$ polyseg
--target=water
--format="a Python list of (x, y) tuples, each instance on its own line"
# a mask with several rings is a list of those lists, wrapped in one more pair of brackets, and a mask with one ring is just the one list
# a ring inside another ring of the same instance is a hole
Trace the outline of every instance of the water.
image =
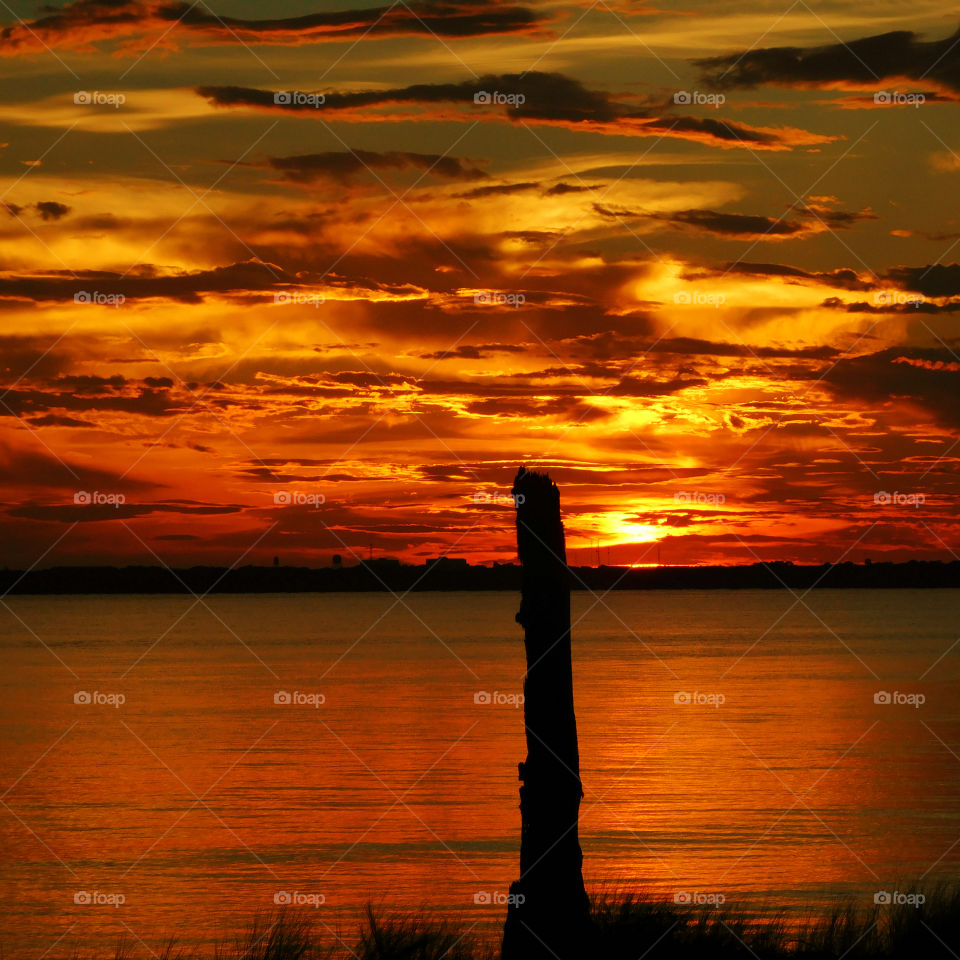
[[(459, 917), (494, 932), (504, 907), (474, 903), (477, 893), (505, 894), (518, 869), (519, 825), (516, 763), (524, 757), (522, 710), (509, 703), (519, 692), (524, 663), (515, 594), (412, 594), (399, 602), (389, 594), (182, 597), (13, 597), (0, 610), (0, 642), (6, 667), (2, 681), (2, 940), (5, 957), (57, 957), (110, 945), (121, 932), (152, 945), (169, 932), (198, 947), (232, 934), (283, 893), (314, 900), (320, 922), (348, 927), (367, 902)], [(638, 886), (664, 896), (721, 894), (728, 900), (803, 912), (845, 897), (871, 905), (874, 893), (960, 876), (960, 708), (957, 698), (960, 592), (932, 591), (813, 591), (800, 601), (790, 592), (653, 592), (574, 595), (574, 672), (584, 786), (581, 831), (588, 885)], [(923, 705), (874, 703), (878, 691), (925, 697)], [(274, 703), (279, 690), (309, 702)], [(81, 894), (124, 903), (74, 903)], [(74, 703), (78, 691), (106, 703)], [(503, 702), (474, 703), (480, 690)]]

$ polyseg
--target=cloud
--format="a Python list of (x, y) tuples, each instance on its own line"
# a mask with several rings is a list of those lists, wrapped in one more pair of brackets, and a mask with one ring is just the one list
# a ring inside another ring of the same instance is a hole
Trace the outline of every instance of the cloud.
[(672, 213), (655, 215), (654, 219), (663, 220), (673, 224), (691, 226), (702, 232), (723, 236), (768, 238), (777, 239), (794, 236), (809, 231), (809, 225), (801, 221), (794, 221), (769, 217), (717, 212), (709, 210), (688, 210)]
[(35, 426), (87, 427), (96, 426), (93, 423), (62, 415), (49, 414), (47, 415), (29, 418), (27, 422)]
[(41, 275), (0, 277), (0, 298), (40, 301), (74, 301), (77, 294), (100, 294), (106, 296), (121, 296), (128, 300), (160, 297), (190, 303), (201, 302), (202, 294), (265, 291), (289, 285), (300, 286), (300, 280), (276, 265), (255, 259), (204, 270), (163, 275), (155, 268), (146, 266), (126, 274), (104, 271), (83, 270), (69, 273), (61, 271)]
[(420, 359), (438, 360), (447, 359), (486, 359), (493, 353), (523, 353), (527, 349), (521, 345), (501, 344), (481, 344), (479, 345), (459, 345), (454, 349), (437, 351), (432, 353), (420, 354)]
[(56, 201), (40, 201), (25, 207), (12, 202), (6, 202), (2, 204), (11, 217), (18, 217), (30, 209), (44, 221), (55, 221), (60, 219), (70, 212), (71, 207)]
[(948, 425), (955, 427), (960, 426), (960, 405), (956, 402), (960, 392), (960, 365), (953, 351), (945, 348), (915, 348), (891, 347), (875, 353), (838, 360), (821, 377), (839, 395), (877, 404), (898, 403), (912, 403), (927, 410)]
[(91, 50), (102, 43), (128, 38), (123, 51), (134, 52), (146, 49), (164, 39), (168, 45), (183, 34), (199, 45), (230, 44), (262, 44), (299, 45), (326, 42), (342, 42), (396, 36), (417, 36), (455, 38), (535, 33), (542, 30), (543, 19), (533, 8), (510, 4), (495, 5), (465, 0), (402, 3), (361, 9), (312, 13), (300, 16), (253, 19), (220, 16), (195, 4), (142, 0), (77, 0), (39, 18), (6, 26), (0, 33), (0, 56), (47, 49)]
[(889, 268), (886, 273), (887, 277), (903, 289), (914, 291), (930, 297), (947, 297), (960, 296), (960, 264), (934, 264), (920, 267), (898, 266)]
[(656, 213), (647, 213), (614, 207), (610, 205), (593, 204), (595, 212), (606, 219), (617, 220), (643, 218), (665, 222), (673, 226), (691, 228), (700, 233), (726, 238), (752, 238), (760, 240), (779, 240), (812, 235), (828, 230), (847, 229), (862, 220), (877, 219), (869, 209), (862, 211), (847, 211), (830, 209), (826, 204), (799, 204), (793, 208), (793, 219), (723, 212), (706, 209), (693, 209)]
[(70, 207), (64, 204), (53, 201), (43, 201), (35, 204), (34, 207), (44, 221), (58, 220), (70, 212)]
[(323, 179), (328, 179), (345, 182), (360, 174), (386, 170), (420, 170), (427, 174), (454, 180), (470, 180), (483, 178), (487, 175), (467, 160), (442, 155), (395, 151), (380, 152), (352, 150), (283, 157), (271, 157), (268, 161), (270, 167), (282, 173), (287, 180), (300, 183), (310, 183)]
[[(794, 146), (829, 142), (835, 138), (792, 128), (763, 128), (709, 118), (685, 117), (662, 117), (663, 102), (634, 95), (619, 98), (609, 92), (590, 89), (565, 74), (531, 71), (521, 74), (492, 74), (456, 83), (420, 83), (402, 87), (349, 92), (327, 91), (320, 106), (277, 97), (278, 91), (232, 86), (201, 86), (195, 92), (218, 107), (248, 107), (262, 110), (304, 114), (326, 119), (333, 116), (354, 122), (483, 120), (556, 125), (610, 135), (671, 137), (728, 147), (746, 146), (756, 149), (788, 149)], [(416, 114), (401, 109), (409, 105), (434, 106), (433, 111), (420, 109)], [(474, 98), (481, 94), (500, 99), (477, 103)]]
[(0, 480), (5, 488), (21, 484), (32, 489), (53, 489), (69, 492), (96, 490), (115, 492), (133, 495), (149, 489), (154, 489), (165, 484), (140, 480), (64, 457), (58, 457), (43, 451), (21, 447), (16, 449), (0, 442)]
[(56, 336), (26, 335), (0, 335), (0, 374), (10, 375), (14, 380), (28, 373), (36, 377), (51, 377), (66, 371), (72, 363), (68, 344), (61, 338)]
[[(109, 378), (61, 376), (53, 379), (9, 388), (4, 391), (0, 405), (0, 417), (37, 417), (46, 411), (63, 410), (76, 412), (97, 411), (111, 411), (150, 417), (164, 417), (188, 410), (195, 404), (189, 396), (176, 397), (167, 389), (155, 389), (126, 380), (119, 376)], [(54, 425), (53, 421), (43, 418), (29, 421), (43, 425)], [(63, 423), (68, 417), (56, 418), (60, 425), (78, 425)]]
[(540, 188), (539, 182), (528, 181), (509, 184), (490, 185), (476, 188), (465, 192), (454, 194), (455, 199), (481, 199), (492, 196), (499, 196), (530, 191)]
[(726, 274), (731, 273), (745, 275), (782, 277), (787, 282), (811, 282), (837, 288), (861, 291), (873, 289), (875, 285), (872, 281), (861, 279), (856, 272), (847, 268), (838, 268), (831, 271), (811, 272), (789, 265), (770, 263), (735, 262), (724, 265), (716, 274)]
[(594, 357), (609, 358), (631, 357), (636, 355), (667, 354), (700, 356), (782, 358), (819, 360), (829, 359), (839, 354), (838, 350), (827, 345), (794, 347), (763, 344), (732, 343), (687, 337), (666, 337), (653, 340), (634, 339), (624, 340), (614, 334), (577, 338), (567, 341), (565, 345), (574, 352), (582, 348), (588, 348)]
[(839, 85), (854, 85), (867, 88), (878, 87), (884, 79), (890, 78), (922, 81), (960, 92), (960, 31), (941, 40), (925, 42), (909, 31), (896, 31), (850, 41), (809, 48), (777, 47), (756, 49), (693, 61), (703, 72), (703, 81), (716, 89), (749, 88), (770, 84), (800, 87), (835, 87)]
[(7, 515), (13, 517), (68, 524), (90, 522), (99, 522), (148, 516), (157, 513), (193, 516), (213, 516), (239, 513), (244, 508), (238, 505), (191, 504), (185, 501), (106, 504), (48, 504), (24, 503), (7, 511)]
[(497, 398), (472, 402), (466, 405), (467, 413), (483, 416), (516, 418), (525, 420), (542, 417), (559, 417), (571, 424), (587, 423), (611, 418), (613, 413), (598, 406), (586, 403), (575, 397), (556, 397), (551, 399), (519, 398)]

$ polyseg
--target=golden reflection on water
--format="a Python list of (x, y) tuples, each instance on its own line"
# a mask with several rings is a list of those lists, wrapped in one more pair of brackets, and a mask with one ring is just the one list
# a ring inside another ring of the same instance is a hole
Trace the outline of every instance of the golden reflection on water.
[[(322, 923), (349, 925), (367, 903), (456, 915), (494, 931), (504, 908), (474, 903), (476, 894), (505, 892), (516, 874), (519, 839), (516, 764), (524, 755), (522, 711), (508, 702), (520, 689), (524, 654), (512, 594), (412, 594), (416, 617), (381, 595), (212, 598), (215, 617), (181, 597), (15, 599), (13, 606), (49, 649), (7, 614), (0, 623), (7, 673), (3, 683), (3, 855), (4, 936), (8, 956), (38, 955), (63, 936), (51, 957), (111, 942), (119, 932), (149, 940), (174, 931), (193, 944), (229, 935), (282, 894), (314, 898)], [(956, 659), (950, 654), (929, 668), (953, 644), (958, 602), (954, 593), (820, 591), (807, 598), (812, 614), (786, 593), (611, 593), (604, 606), (575, 594), (575, 680), (584, 788), (580, 833), (589, 883), (635, 886), (668, 898), (695, 891), (780, 908), (805, 909), (837, 896), (867, 897), (906, 881), (956, 875), (960, 733), (955, 697)], [(923, 707), (873, 703), (881, 690), (923, 693)], [(126, 697), (122, 706), (73, 703), (77, 691)], [(274, 703), (277, 692), (324, 695), (323, 705)], [(78, 893), (125, 897), (122, 906), (73, 903)], [(478, 704), (478, 691), (506, 695)]]

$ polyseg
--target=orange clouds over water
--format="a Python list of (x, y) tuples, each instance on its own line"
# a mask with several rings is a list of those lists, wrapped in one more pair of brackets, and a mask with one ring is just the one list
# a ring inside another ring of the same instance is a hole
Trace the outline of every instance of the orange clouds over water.
[[(318, 12), (291, 2), (264, 21), (245, 3), (209, 16), (168, 4), (76, 2), (6, 27), (1, 48), (21, 84), (0, 103), (0, 330), (0, 445), (5, 563), (100, 562), (137, 563), (328, 562), (331, 555), (389, 554), (413, 561), (445, 552), (484, 562), (513, 557), (508, 487), (518, 461), (546, 466), (563, 486), (572, 560), (593, 563), (598, 540), (614, 562), (698, 563), (919, 557), (949, 559), (957, 548), (958, 226), (945, 199), (956, 189), (951, 99), (882, 110), (834, 110), (826, 89), (951, 90), (959, 62), (940, 25), (917, 11), (913, 37), (857, 45), (870, 32), (850, 26), (839, 48), (812, 19), (801, 35), (710, 46), (680, 57), (667, 41), (677, 18), (651, 10), (591, 10), (548, 4), (484, 7), (465, 3)], [(723, 15), (727, 32), (757, 17), (748, 4)], [(891, 491), (923, 495), (922, 506), (882, 498)], [(865, 60), (866, 78), (850, 67), (849, 49)]]

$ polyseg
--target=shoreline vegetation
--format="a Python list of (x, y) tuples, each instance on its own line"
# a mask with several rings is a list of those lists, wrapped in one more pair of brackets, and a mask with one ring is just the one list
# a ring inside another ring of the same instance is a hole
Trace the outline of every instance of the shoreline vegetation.
[[(161, 594), (431, 591), (518, 591), (522, 575), (519, 564), (471, 565), (461, 558), (436, 558), (421, 565), (410, 565), (385, 557), (352, 564), (321, 567), (267, 566), (169, 568), (161, 566), (65, 566), (31, 570), (0, 570), (0, 593), (41, 595), (68, 594)], [(779, 562), (726, 566), (571, 566), (571, 590), (771, 589), (837, 589), (960, 588), (960, 561), (910, 561), (901, 563), (877, 562), (807, 565)]]
[[(583, 960), (695, 960), (723, 960), (752, 957), (758, 960), (938, 960), (960, 956), (960, 884), (927, 888), (924, 903), (874, 904), (871, 909), (845, 904), (825, 914), (798, 919), (776, 914), (762, 919), (729, 906), (692, 906), (630, 893), (599, 894), (591, 907), (598, 941)], [(232, 940), (215, 944), (209, 953), (193, 952), (170, 937), (154, 947), (131, 937), (121, 938), (110, 951), (90, 954), (74, 950), (71, 960), (141, 960), (302, 960), (497, 960), (500, 947), (465, 921), (438, 920), (423, 912), (389, 913), (368, 907), (365, 919), (351, 929), (337, 929), (320, 919), (314, 911), (290, 908), (256, 915), (245, 932)]]

